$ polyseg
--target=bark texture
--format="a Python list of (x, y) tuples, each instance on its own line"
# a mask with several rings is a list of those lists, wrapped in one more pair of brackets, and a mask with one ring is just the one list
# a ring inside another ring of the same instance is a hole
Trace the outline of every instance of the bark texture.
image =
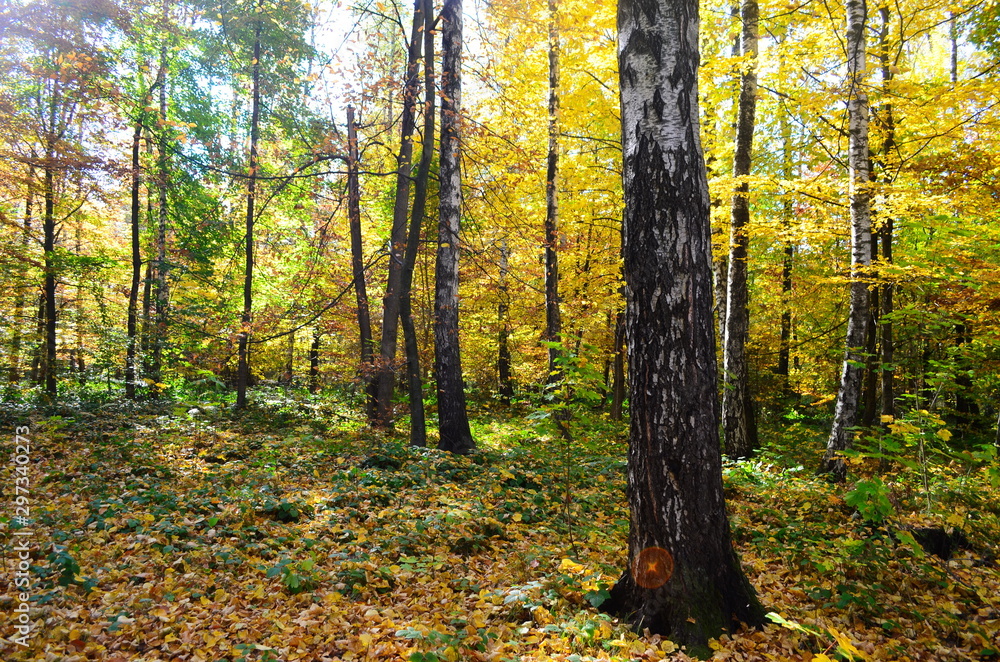
[(357, 137), (353, 106), (347, 107), (348, 156), (347, 160), (348, 178), (348, 215), (352, 257), (352, 274), (356, 300), (357, 318), (359, 333), (359, 370), (366, 398), (366, 411), (369, 421), (375, 422), (376, 416), (375, 391), (373, 357), (373, 341), (363, 253), (360, 205), (359, 160)]
[(708, 186), (698, 131), (698, 10), (696, 1), (620, 0), (618, 7), (620, 87), (621, 92), (625, 206), (623, 252), (627, 299), (626, 323), (630, 377), (631, 416), (628, 461), (628, 488), (630, 511), (629, 566), (613, 589), (608, 608), (626, 618), (638, 629), (648, 628), (704, 654), (708, 639), (743, 622), (756, 625), (763, 621), (763, 610), (742, 571), (733, 547), (723, 497), (719, 446), (716, 360), (713, 323)]
[(726, 454), (733, 459), (749, 457), (758, 446), (756, 425), (750, 391), (746, 349), (749, 333), (748, 259), (750, 210), (748, 197), (750, 185), (744, 180), (750, 173), (757, 93), (756, 59), (758, 48), (758, 6), (756, 0), (744, 0), (741, 10), (743, 70), (738, 105), (738, 117), (734, 161), (734, 176), (744, 179), (737, 187), (732, 200), (730, 231), (726, 318), (724, 342), (724, 381), (722, 413)]
[(869, 317), (869, 295), (866, 279), (871, 263), (871, 237), (869, 147), (869, 114), (868, 101), (863, 84), (866, 70), (866, 45), (865, 30), (867, 15), (865, 0), (848, 0), (846, 43), (848, 54), (849, 184), (851, 235), (851, 270), (850, 303), (845, 353), (831, 431), (820, 470), (842, 481), (846, 475), (846, 465), (838, 453), (851, 447), (858, 418), (864, 360), (864, 353)]
[(245, 266), (243, 292), (244, 296), (244, 304), (241, 319), (241, 331), (239, 335), (238, 357), (237, 394), (236, 408), (243, 409), (247, 402), (247, 389), (250, 375), (249, 358), (249, 344), (252, 321), (252, 291), (254, 260), (254, 240), (253, 236), (255, 217), (254, 211), (256, 195), (260, 112), (260, 85), (261, 21), (255, 23), (252, 68), (252, 103), (247, 203), (245, 225)]
[(462, 29), (462, 0), (445, 0), (441, 16), (443, 46), (440, 155), (439, 232), (435, 276), (435, 372), (437, 383), (440, 449), (458, 453), (467, 453), (475, 447), (468, 420), (460, 354), (458, 294), (459, 277), (461, 190), (460, 152), (460, 117)]
[[(560, 43), (558, 21), (558, 0), (548, 0), (548, 59), (549, 67), (548, 90), (548, 144), (546, 178), (545, 265), (546, 341), (555, 343), (561, 340), (561, 322), (558, 256), (557, 249), (559, 241), (558, 171), (560, 146), (559, 135), (559, 79)], [(546, 381), (552, 383), (558, 379), (558, 363), (560, 347), (548, 346), (548, 375)]]
[(143, 125), (141, 121), (135, 124), (132, 146), (131, 199), (130, 214), (132, 275), (127, 307), (127, 345), (125, 375), (126, 397), (134, 400), (136, 396), (137, 362), (137, 313), (142, 264), (140, 241), (140, 191), (141, 185), (140, 162), (140, 150)]
[(410, 445), (420, 447), (426, 446), (426, 424), (418, 341), (412, 311), (412, 284), (426, 209), (426, 205), (434, 143), (435, 129), (434, 33), (433, 0), (421, 0), (423, 9), (424, 71), (424, 119), (421, 155), (414, 187), (414, 198), (404, 258), (400, 312), (400, 320), (403, 329), (410, 414)]
[(421, 33), (423, 29), (423, 0), (415, 0), (411, 35), (408, 52), (402, 114), (400, 122), (401, 140), (397, 158), (396, 181), (392, 227), (390, 235), (389, 266), (386, 291), (383, 301), (383, 319), (376, 387), (375, 424), (383, 428), (391, 428), (393, 424), (392, 398), (396, 377), (395, 361), (399, 327), (405, 254), (407, 242), (407, 221), (409, 217), (409, 200), (415, 119), (416, 101), (419, 90), (419, 65), (421, 49)]

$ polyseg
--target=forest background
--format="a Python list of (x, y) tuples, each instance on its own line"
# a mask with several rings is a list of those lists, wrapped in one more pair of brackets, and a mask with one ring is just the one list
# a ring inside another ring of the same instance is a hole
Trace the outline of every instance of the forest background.
[[(194, 437), (208, 466), (245, 459), (254, 434), (289, 428), (335, 436), (323, 449), (389, 471), (444, 462), (392, 443), (408, 430), (412, 442), (436, 444), (435, 313), (439, 188), (434, 116), (445, 97), (423, 87), (440, 50), (438, 8), (381, 1), (345, 7), (295, 2), (155, 3), (75, 0), (61, 3), (7, 2), (0, 9), (0, 291), (3, 415), (11, 424), (30, 416), (45, 437), (71, 446), (97, 434), (109, 453), (124, 453), (121, 431)], [(733, 488), (786, 489), (796, 466), (818, 467), (841, 379), (851, 283), (865, 283), (869, 330), (859, 355), (858, 446), (848, 460), (851, 481), (845, 489), (803, 479), (799, 514), (811, 509), (816, 493), (868, 525), (896, 524), (960, 532), (983, 561), (997, 526), (996, 448), (1000, 441), (1000, 303), (998, 197), (1000, 7), (994, 2), (887, 4), (868, 7), (865, 90), (870, 108), (871, 265), (852, 269), (848, 154), (846, 8), (838, 2), (760, 3), (754, 48), (748, 48), (746, 5), (702, 4), (701, 133), (711, 188), (715, 293), (721, 368), (728, 337), (745, 336), (743, 370), (723, 370), (724, 393), (746, 392), (748, 445)], [(628, 416), (621, 268), (621, 135), (614, 7), (581, 1), (495, 2), (467, 6), (461, 118), (462, 194), (459, 266), (461, 367), (475, 440), (492, 451), (502, 485), (544, 492), (544, 472), (561, 478), (547, 510), (508, 512), (498, 523), (555, 521), (574, 544), (580, 534), (570, 491), (586, 495), (589, 477), (570, 476), (568, 458), (619, 459)], [(818, 629), (843, 656), (854, 654), (832, 633), (874, 627), (884, 641), (918, 640), (901, 625), (872, 625), (882, 597), (870, 579), (815, 586), (801, 597), (833, 608), (842, 624)], [(996, 655), (996, 606), (973, 589), (981, 630), (961, 632), (955, 611), (933, 640), (969, 654)], [(76, 557), (56, 544), (45, 565), (50, 588), (89, 595)], [(740, 93), (749, 71), (757, 76), (750, 170), (737, 164)], [(564, 580), (584, 582), (566, 604), (602, 590), (575, 549), (553, 553)], [(420, 655), (490, 647), (490, 637), (421, 634)], [(523, 590), (534, 635), (544, 639), (556, 602), (533, 601), (543, 584)], [(871, 547), (827, 551), (835, 564), (808, 556), (813, 571), (871, 561)], [(296, 499), (256, 495), (258, 510), (288, 525)], [(502, 452), (529, 447), (546, 458), (534, 470), (503, 467)], [(67, 627), (59, 645), (83, 651), (108, 641)], [(617, 640), (598, 623), (578, 641), (593, 647)], [(734, 192), (742, 186), (749, 216), (734, 232)], [(289, 557), (271, 579), (305, 576)], [(746, 302), (743, 322), (727, 313), (734, 293)], [(541, 561), (526, 559), (521, 587)], [(160, 555), (178, 534), (161, 532)], [(373, 569), (354, 559), (374, 588)], [(462, 471), (481, 465), (456, 457)]]

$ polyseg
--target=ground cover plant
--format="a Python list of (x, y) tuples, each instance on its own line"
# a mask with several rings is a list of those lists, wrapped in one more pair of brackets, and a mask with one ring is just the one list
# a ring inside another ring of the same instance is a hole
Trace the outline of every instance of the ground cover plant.
[[(31, 559), (32, 631), (27, 648), (14, 644), (14, 586), (0, 596), (4, 660), (228, 660), (689, 660), (688, 652), (668, 639), (635, 632), (599, 609), (623, 566), (628, 514), (624, 490), (625, 430), (621, 424), (580, 414), (559, 423), (571, 432), (564, 436), (547, 416), (482, 412), (472, 418), (480, 449), (467, 456), (407, 446), (401, 438), (372, 431), (330, 401), (262, 398), (237, 420), (181, 408), (103, 419), (84, 413), (43, 418), (31, 424), (32, 519), (26, 524), (4, 519), (4, 574), (13, 578), (18, 559), (11, 551), (18, 529), (31, 529), (37, 548)], [(814, 475), (823, 447), (823, 429), (795, 415), (761, 430), (767, 446), (754, 460), (725, 464), (725, 488), (736, 549), (772, 620), (763, 630), (740, 631), (709, 641), (713, 660), (967, 660), (1000, 658), (1000, 504), (995, 463), (972, 452), (913, 463), (899, 446), (913, 440), (916, 423), (899, 424), (880, 441), (849, 458), (850, 480), (840, 485)], [(924, 416), (931, 437), (948, 428)]]

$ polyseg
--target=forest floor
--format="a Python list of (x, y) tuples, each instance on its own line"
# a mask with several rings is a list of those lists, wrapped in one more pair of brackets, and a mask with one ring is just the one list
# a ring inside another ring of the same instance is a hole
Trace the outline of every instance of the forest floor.
[[(686, 660), (687, 654), (665, 638), (637, 635), (595, 608), (624, 567), (627, 524), (624, 427), (596, 420), (575, 424), (573, 444), (549, 435), (532, 419), (479, 416), (473, 425), (481, 450), (467, 457), (408, 447), (399, 439), (376, 435), (348, 416), (318, 412), (289, 414), (288, 404), (260, 408), (238, 423), (178, 415), (154, 417), (91, 414), (39, 421), (30, 432), (30, 523), (22, 528), (5, 516), (2, 527), (5, 591), (0, 596), (0, 658), (10, 661), (139, 661), (448, 660)], [(1000, 660), (1000, 494), (982, 466), (954, 461), (925, 466), (856, 458), (848, 484), (833, 485), (812, 475), (822, 447), (822, 432), (795, 420), (767, 432), (768, 449), (756, 461), (725, 465), (725, 486), (736, 546), (750, 579), (775, 623), (711, 641), (715, 660)], [(33, 628), (22, 646), (16, 643), (15, 545), (27, 538), (32, 548), (30, 597)], [(927, 552), (917, 539), (934, 526), (955, 546), (949, 561)], [(16, 462), (4, 466), (4, 485), (14, 486)]]

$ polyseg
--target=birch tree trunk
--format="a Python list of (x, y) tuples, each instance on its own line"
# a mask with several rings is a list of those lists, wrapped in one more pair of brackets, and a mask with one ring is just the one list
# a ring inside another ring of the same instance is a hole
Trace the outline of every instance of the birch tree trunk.
[(138, 297), (141, 280), (142, 265), (140, 239), (140, 194), (141, 184), (140, 161), (140, 150), (143, 125), (142, 121), (136, 121), (132, 144), (131, 201), (130, 213), (132, 274), (128, 300), (127, 317), (127, 344), (125, 374), (126, 398), (136, 399), (137, 361), (137, 319)]
[(845, 353), (832, 426), (820, 472), (829, 473), (838, 481), (846, 477), (846, 465), (838, 453), (852, 447), (854, 428), (857, 424), (864, 362), (864, 349), (869, 319), (869, 292), (865, 281), (871, 262), (871, 242), (868, 101), (864, 86), (866, 67), (866, 0), (848, 0), (846, 5), (847, 15), (846, 43), (848, 60), (849, 182), (851, 237), (851, 272), (850, 303)]
[(623, 268), (627, 290), (626, 322), (630, 379), (631, 416), (628, 458), (628, 487), (630, 514), (627, 568), (611, 592), (607, 607), (635, 625), (688, 646), (690, 654), (708, 654), (707, 640), (744, 622), (755, 625), (763, 622), (763, 611), (733, 549), (723, 494), (719, 446), (716, 360), (712, 303), (709, 194), (699, 134), (697, 82), (699, 17), (697, 0), (620, 0), (618, 5), (619, 55), (624, 171)]
[[(548, 143), (546, 181), (545, 258), (545, 289), (546, 319), (545, 340), (555, 343), (561, 340), (561, 325), (558, 258), (557, 248), (559, 241), (558, 231), (559, 221), (558, 195), (559, 141), (559, 68), (560, 48), (558, 18), (558, 0), (548, 0), (548, 61), (549, 65), (548, 90)], [(558, 379), (558, 359), (560, 355), (560, 347), (549, 346), (547, 383), (552, 383)]]
[(475, 447), (468, 422), (460, 353), (458, 296), (459, 274), (461, 196), (460, 148), (460, 117), (462, 29), (462, 0), (445, 0), (440, 19), (443, 43), (440, 156), (439, 231), (435, 277), (435, 370), (437, 386), (440, 440), (439, 449), (465, 454)]
[[(749, 384), (746, 351), (749, 329), (748, 288), (747, 283), (749, 238), (747, 233), (750, 217), (748, 196), (749, 184), (744, 180), (737, 187), (732, 200), (730, 231), (726, 318), (724, 342), (724, 384), (722, 406), (722, 414), (726, 455), (732, 458), (744, 458), (750, 456), (758, 445), (757, 433)], [(738, 116), (734, 163), (734, 176), (746, 178), (750, 174), (757, 91), (756, 61), (758, 49), (758, 6), (756, 0), (744, 0), (741, 11), (743, 69), (738, 106)]]
[[(159, 108), (160, 120), (163, 124), (160, 128), (158, 163), (158, 219), (156, 241), (155, 313), (154, 336), (152, 344), (152, 357), (150, 363), (150, 378), (156, 383), (161, 383), (162, 358), (167, 332), (167, 311), (169, 298), (168, 281), (169, 268), (166, 258), (166, 237), (168, 221), (168, 211), (167, 188), (169, 180), (169, 167), (167, 127), (167, 85), (168, 67), (167, 46), (165, 42), (161, 47), (159, 73)], [(163, 2), (163, 19), (166, 24), (167, 10), (167, 3)]]

